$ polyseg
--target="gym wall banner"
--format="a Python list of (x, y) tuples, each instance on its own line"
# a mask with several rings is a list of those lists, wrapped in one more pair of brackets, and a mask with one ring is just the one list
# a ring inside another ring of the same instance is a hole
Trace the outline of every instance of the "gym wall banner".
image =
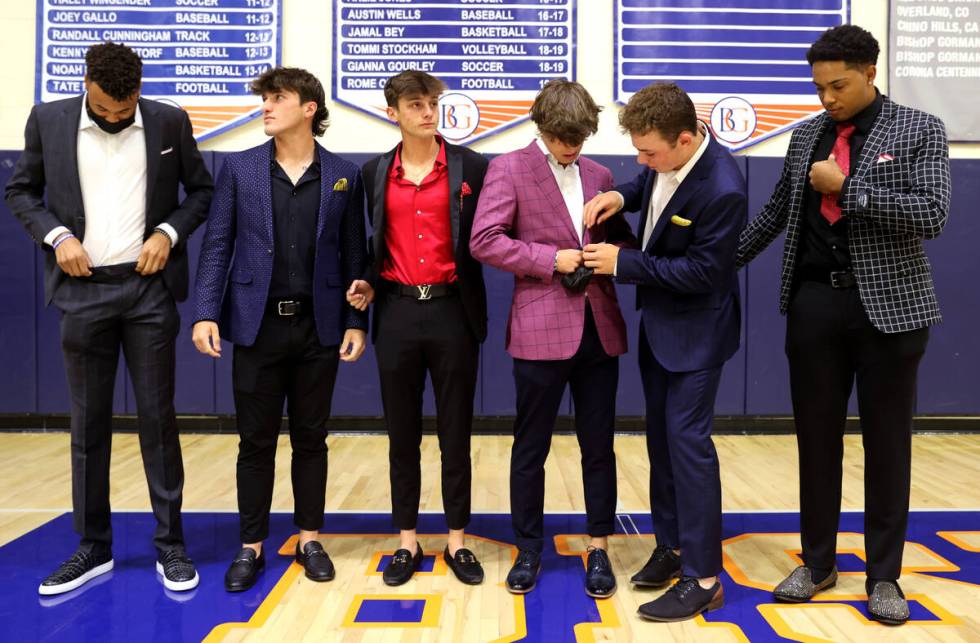
[(941, 118), (945, 123), (949, 140), (957, 142), (980, 142), (980, 111), (976, 108), (980, 100), (980, 2), (956, 2), (936, 0), (891, 0), (889, 7), (889, 95), (897, 102), (924, 110)]
[(823, 110), (815, 93), (805, 55), (809, 46), (827, 29), (849, 21), (849, 0), (614, 0), (615, 22), (614, 99), (623, 104), (638, 90), (655, 81), (674, 81), (690, 95), (702, 120), (709, 123), (718, 141), (732, 149), (741, 149), (788, 130)]
[(142, 96), (181, 107), (189, 113), (197, 140), (207, 139), (256, 117), (261, 111), (256, 98), (248, 90), (250, 80), (281, 61), (281, 0), (38, 0), (36, 70), (36, 101), (45, 102), (82, 94), (85, 70), (84, 55), (90, 45), (109, 40), (132, 47), (144, 60)]
[(500, 0), (494, 1), (414, 0), (371, 1), (337, 0), (334, 4), (333, 100), (386, 120), (383, 87), (387, 78), (407, 69), (416, 69), (436, 75), (449, 86), (440, 99), (440, 134), (453, 143), (464, 143), (488, 136), (528, 119), (528, 111), (540, 87), (553, 78), (575, 79), (575, 22), (576, 0)]

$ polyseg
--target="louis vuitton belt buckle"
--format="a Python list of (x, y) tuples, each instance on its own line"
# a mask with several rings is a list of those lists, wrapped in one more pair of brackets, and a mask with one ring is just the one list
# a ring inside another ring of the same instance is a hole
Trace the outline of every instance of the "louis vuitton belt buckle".
[(417, 301), (425, 301), (431, 299), (431, 284), (423, 284), (421, 285), (417, 285), (414, 287), (418, 290), (418, 294)]

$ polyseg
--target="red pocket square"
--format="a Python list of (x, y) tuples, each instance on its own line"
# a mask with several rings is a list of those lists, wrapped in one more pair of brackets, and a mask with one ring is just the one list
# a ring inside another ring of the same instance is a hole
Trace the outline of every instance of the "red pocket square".
[(462, 196), (466, 196), (472, 194), (472, 190), (468, 184), (465, 180), (462, 184), (461, 189), (461, 194)]

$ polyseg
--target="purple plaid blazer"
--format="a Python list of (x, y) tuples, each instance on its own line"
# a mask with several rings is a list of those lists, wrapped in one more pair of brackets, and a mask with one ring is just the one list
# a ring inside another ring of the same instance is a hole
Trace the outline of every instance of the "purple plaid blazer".
[[(558, 360), (572, 358), (580, 345), (584, 328), (586, 295), (591, 305), (601, 343), (607, 354), (614, 356), (627, 352), (626, 329), (612, 281), (609, 277), (594, 277), (584, 292), (573, 293), (564, 288), (553, 268), (557, 250), (581, 247), (559, 188), (545, 156), (534, 141), (526, 148), (496, 157), (490, 163), (480, 195), (470, 241), (471, 254), (479, 261), (515, 275), (515, 284), (506, 337), (506, 349), (514, 358), (530, 360)], [(581, 156), (579, 166), (585, 202), (614, 186), (609, 169)], [(632, 243), (633, 238), (625, 219), (615, 218), (585, 231), (584, 242)]]

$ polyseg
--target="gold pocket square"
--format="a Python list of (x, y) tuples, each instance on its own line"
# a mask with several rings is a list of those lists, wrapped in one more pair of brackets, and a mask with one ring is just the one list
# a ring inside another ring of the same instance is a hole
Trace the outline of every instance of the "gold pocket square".
[(670, 219), (671, 223), (684, 227), (690, 226), (692, 222), (691, 220), (681, 217), (678, 215), (672, 215)]
[(348, 187), (348, 182), (347, 178), (339, 178), (335, 183), (333, 187), (333, 191), (347, 191)]

